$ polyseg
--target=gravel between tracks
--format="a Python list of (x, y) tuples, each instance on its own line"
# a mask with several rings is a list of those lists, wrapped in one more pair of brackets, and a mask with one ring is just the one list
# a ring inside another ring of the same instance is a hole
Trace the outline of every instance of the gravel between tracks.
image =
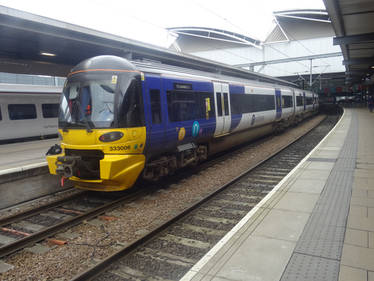
[(65, 190), (48, 195), (23, 203), (7, 208), (1, 210), (0, 213), (0, 219), (3, 219), (17, 214), (23, 212), (34, 209), (34, 208), (51, 203), (75, 194), (81, 193), (82, 191), (72, 188)]
[(7, 257), (3, 261), (14, 266), (12, 270), (0, 275), (0, 280), (53, 280), (57, 281), (68, 280), (75, 275), (91, 266), (100, 260), (115, 252), (119, 248), (142, 236), (147, 232), (169, 219), (179, 212), (192, 204), (241, 173), (292, 140), (303, 134), (322, 120), (325, 116), (317, 116), (307, 121), (295, 128), (291, 129), (280, 135), (268, 138), (257, 145), (239, 149), (233, 156), (226, 160), (169, 186), (164, 188), (162, 181), (156, 184), (162, 188), (152, 194), (105, 214), (117, 218), (113, 220), (102, 220), (96, 219), (89, 223), (85, 223), (72, 228), (67, 232), (77, 234), (77, 237), (65, 238), (67, 244), (60, 246), (52, 246), (46, 241), (41, 244), (51, 246), (51, 250), (43, 254), (34, 254), (24, 250)]

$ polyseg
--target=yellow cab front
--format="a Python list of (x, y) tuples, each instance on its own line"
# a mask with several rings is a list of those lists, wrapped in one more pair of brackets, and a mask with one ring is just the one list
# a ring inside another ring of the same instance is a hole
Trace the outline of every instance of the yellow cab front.
[[(135, 182), (144, 168), (145, 162), (144, 152), (146, 137), (141, 86), (141, 74), (127, 61), (119, 58), (108, 56), (102, 56), (84, 61), (72, 70), (65, 84), (60, 103), (59, 122), (59, 132), (61, 139), (61, 153), (47, 156), (50, 173), (72, 180), (78, 188), (101, 191), (116, 191), (130, 188)], [(114, 66), (110, 68), (104, 68), (109, 64)]]

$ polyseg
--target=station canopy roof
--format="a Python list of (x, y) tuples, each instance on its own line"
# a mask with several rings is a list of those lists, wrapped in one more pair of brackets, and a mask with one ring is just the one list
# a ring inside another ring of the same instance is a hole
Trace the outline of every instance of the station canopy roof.
[(227, 75), (267, 82), (292, 86), (296, 86), (287, 81), (261, 74), (190, 55), (177, 52), (145, 43), (71, 24), (39, 16), (0, 5), (0, 72), (31, 74), (36, 74), (65, 77), (73, 66), (85, 59), (99, 55), (115, 55), (132, 60), (145, 61), (155, 61), (159, 63)]
[(328, 14), (326, 10), (308, 9), (300, 9), (296, 10), (289, 10), (273, 12), (274, 20), (276, 25), (269, 35), (266, 38), (264, 43), (271, 43), (285, 41), (301, 40), (314, 38), (329, 37), (334, 35), (334, 34)]
[[(176, 42), (178, 46), (181, 46), (181, 49), (185, 52), (195, 52), (207, 50), (212, 50), (220, 48), (225, 48), (243, 46), (247, 46), (260, 47), (261, 41), (252, 38), (241, 34), (226, 30), (206, 27), (173, 27), (167, 29), (171, 32), (178, 35)], [(175, 47), (174, 43), (171, 48)]]
[(334, 45), (340, 45), (343, 53), (344, 59), (343, 63), (346, 68), (346, 84), (350, 84), (361, 83), (365, 81), (372, 84), (374, 69), (374, 0), (324, 0), (327, 9), (336, 34), (334, 41)]

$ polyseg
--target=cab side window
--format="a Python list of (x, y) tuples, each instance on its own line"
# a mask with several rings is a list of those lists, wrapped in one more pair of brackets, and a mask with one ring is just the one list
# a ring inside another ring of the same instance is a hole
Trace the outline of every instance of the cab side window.
[(141, 85), (140, 76), (131, 80), (130, 85), (126, 89), (126, 93), (124, 94), (124, 98), (119, 113), (119, 126), (122, 127), (127, 128), (144, 126), (144, 121), (143, 102), (141, 89)]

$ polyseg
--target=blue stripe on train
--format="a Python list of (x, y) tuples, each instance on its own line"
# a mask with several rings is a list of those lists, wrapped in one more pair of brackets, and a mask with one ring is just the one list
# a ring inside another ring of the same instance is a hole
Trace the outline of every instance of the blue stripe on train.
[(230, 94), (243, 94), (245, 93), (244, 89), (244, 86), (236, 85), (232, 85), (230, 84), (229, 86)]
[(234, 114), (236, 115), (232, 115), (231, 118), (231, 124), (230, 131), (233, 131), (239, 124), (242, 118), (242, 114)]

